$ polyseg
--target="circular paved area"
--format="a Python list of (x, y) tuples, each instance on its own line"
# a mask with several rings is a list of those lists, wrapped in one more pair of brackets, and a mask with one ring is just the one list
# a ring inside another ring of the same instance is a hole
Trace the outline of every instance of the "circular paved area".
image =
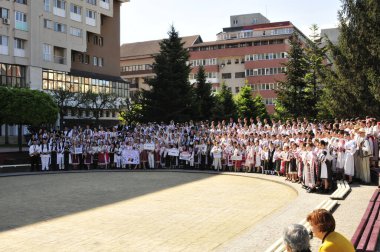
[(297, 192), (289, 186), (255, 178), (236, 176), (195, 173), (169, 172), (102, 172), (100, 173), (76, 173), (36, 176), (6, 177), (0, 178), (0, 198), (1, 202), (0, 223), (0, 251), (208, 251), (222, 249), (248, 230), (254, 228), (256, 223), (261, 222), (269, 215), (282, 209), (297, 197)]

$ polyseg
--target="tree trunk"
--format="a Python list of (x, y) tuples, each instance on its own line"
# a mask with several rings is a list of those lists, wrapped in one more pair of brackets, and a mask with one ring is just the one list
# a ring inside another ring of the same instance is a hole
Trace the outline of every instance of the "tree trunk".
[(19, 152), (22, 152), (22, 124), (19, 124), (18, 127), (18, 142)]

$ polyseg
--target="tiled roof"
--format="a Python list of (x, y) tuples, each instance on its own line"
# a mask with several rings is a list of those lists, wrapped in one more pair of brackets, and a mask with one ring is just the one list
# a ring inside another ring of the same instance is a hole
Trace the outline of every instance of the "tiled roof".
[[(162, 40), (153, 40), (151, 41), (147, 41), (132, 43), (128, 43), (121, 45), (120, 50), (120, 57), (123, 58), (131, 58), (150, 57), (155, 54), (159, 53), (160, 48), (159, 43)], [(188, 48), (195, 44), (193, 43), (202, 42), (200, 35), (195, 35), (191, 36), (181, 37), (183, 43), (184, 41), (185, 43), (184, 48)]]

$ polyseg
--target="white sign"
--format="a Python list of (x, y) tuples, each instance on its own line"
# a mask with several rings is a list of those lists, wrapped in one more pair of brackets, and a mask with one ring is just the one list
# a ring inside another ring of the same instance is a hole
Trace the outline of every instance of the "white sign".
[(122, 155), (123, 160), (125, 164), (138, 164), (140, 163), (140, 159), (139, 152), (138, 150), (123, 150)]
[(237, 156), (233, 155), (231, 158), (231, 160), (239, 161), (242, 160), (242, 156)]
[(171, 148), (173, 149), (168, 149), (168, 155), (171, 156), (179, 156), (179, 150), (175, 148)]
[(82, 154), (82, 148), (80, 147), (76, 147), (75, 150), (75, 154)]
[(155, 144), (153, 143), (146, 143), (148, 144), (144, 144), (144, 150), (151, 150), (151, 151), (155, 150)]
[(213, 157), (216, 158), (221, 158), (222, 156), (221, 152), (215, 152), (214, 154), (213, 152)]
[(179, 158), (180, 160), (184, 160), (189, 161), (191, 158), (191, 153), (190, 153), (187, 151), (183, 151), (182, 153), (181, 151)]

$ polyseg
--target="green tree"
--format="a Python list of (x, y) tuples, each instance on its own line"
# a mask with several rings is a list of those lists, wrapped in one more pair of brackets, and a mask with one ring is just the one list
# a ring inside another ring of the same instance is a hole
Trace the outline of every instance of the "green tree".
[(90, 89), (87, 93), (83, 93), (79, 99), (81, 100), (81, 103), (85, 104), (86, 108), (87, 109), (91, 111), (92, 111), (92, 117), (94, 118), (97, 125), (99, 124), (99, 119), (101, 116), (103, 111), (106, 110), (114, 110), (118, 109), (118, 106), (119, 100), (114, 94), (110, 93), (101, 92), (97, 93), (91, 92)]
[(331, 99), (326, 100), (327, 104), (334, 116), (343, 117), (363, 116), (365, 115), (378, 116), (380, 109), (380, 24), (380, 2), (376, 0), (363, 0), (359, 1), (351, 0), (342, 0), (342, 8), (338, 13), (340, 33), (338, 44), (334, 46), (330, 41), (329, 45), (334, 62), (335, 72), (330, 75), (330, 83), (327, 85), (326, 96)]
[(160, 42), (160, 53), (154, 57), (153, 71), (156, 76), (148, 81), (151, 90), (143, 91), (143, 108), (144, 120), (151, 121), (168, 121), (172, 120), (181, 121), (186, 121), (192, 118), (193, 112), (194, 91), (189, 82), (188, 78), (190, 71), (190, 67), (187, 63), (189, 59), (189, 54), (188, 50), (184, 48), (184, 44), (173, 26), (168, 33), (169, 37)]
[(211, 89), (211, 83), (206, 82), (206, 75), (203, 66), (200, 66), (197, 73), (196, 78), (195, 99), (195, 104), (197, 107), (197, 113), (195, 116), (196, 119), (201, 120), (210, 119), (212, 114), (211, 110), (214, 106), (214, 97), (212, 96)]
[(18, 125), (18, 140), (19, 150), (21, 153), (22, 145), (22, 125), (40, 126), (42, 124), (53, 124), (57, 120), (58, 108), (51, 96), (41, 91), (26, 89), (0, 87), (0, 96), (1, 100), (0, 105), (3, 106), (0, 112), (0, 122), (8, 124), (14, 124)]
[(234, 98), (236, 106), (238, 116), (241, 118), (248, 118), (256, 116), (256, 105), (252, 95), (252, 88), (249, 86), (244, 86)]
[(66, 109), (71, 108), (78, 108), (83, 105), (84, 100), (82, 98), (81, 100), (81, 95), (72, 91), (73, 88), (71, 83), (68, 87), (56, 89), (57, 90), (49, 90), (48, 92), (52, 97), (55, 102), (56, 103), (59, 110), (59, 119), (60, 129), (63, 129), (63, 125), (64, 117)]
[(305, 58), (304, 52), (300, 40), (295, 32), (290, 39), (290, 48), (288, 56), (289, 60), (284, 65), (286, 68), (286, 79), (280, 82), (279, 88), (276, 91), (277, 95), (277, 99), (279, 103), (285, 109), (286, 113), (293, 117), (308, 116), (311, 109), (313, 105), (310, 101), (308, 94), (307, 84), (305, 80), (305, 77), (308, 72), (308, 63)]
[(254, 98), (253, 100), (255, 109), (254, 114), (256, 116), (260, 117), (262, 119), (266, 118), (269, 119), (269, 115), (267, 111), (266, 107), (264, 103), (261, 95), (257, 94)]
[(213, 109), (213, 118), (217, 120), (232, 118), (236, 118), (236, 109), (232, 94), (232, 93), (227, 87), (223, 81), (221, 88), (221, 90), (217, 93), (215, 99), (216, 97), (215, 105)]
[(317, 25), (313, 24), (310, 28), (311, 31), (310, 40), (307, 40), (307, 45), (304, 50), (305, 52), (305, 57), (307, 65), (307, 72), (305, 75), (304, 79), (306, 83), (305, 91), (305, 95), (309, 110), (307, 116), (311, 118), (317, 118), (318, 112), (320, 108), (319, 104), (321, 101), (322, 89), (325, 87), (324, 82), (326, 79), (326, 71), (328, 71), (326, 64), (326, 60), (328, 60), (326, 56), (326, 48), (322, 46), (321, 39), (319, 35), (319, 29)]

